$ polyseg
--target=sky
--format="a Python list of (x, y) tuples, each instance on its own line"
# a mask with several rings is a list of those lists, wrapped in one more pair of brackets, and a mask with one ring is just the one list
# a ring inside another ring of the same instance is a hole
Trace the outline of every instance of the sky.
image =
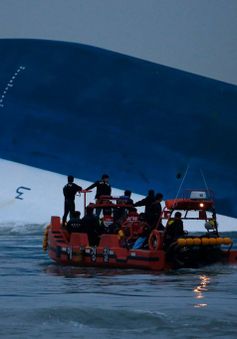
[(0, 38), (28, 38), (47, 39), (76, 42), (103, 48), (187, 71), (237, 85), (237, 0), (0, 0)]

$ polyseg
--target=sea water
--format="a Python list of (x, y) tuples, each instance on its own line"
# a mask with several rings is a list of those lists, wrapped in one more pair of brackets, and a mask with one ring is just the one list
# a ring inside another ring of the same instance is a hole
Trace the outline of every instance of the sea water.
[[(197, 269), (182, 269), (174, 271), (156, 273), (140, 270), (130, 270), (64, 267), (53, 263), (42, 250), (43, 225), (0, 225), (0, 232), (1, 249), (0, 254), (0, 292), (1, 296), (0, 317), (0, 338), (7, 338), (173, 338), (237, 338), (237, 266), (223, 265), (215, 265)], [(228, 234), (237, 242), (237, 233)]]

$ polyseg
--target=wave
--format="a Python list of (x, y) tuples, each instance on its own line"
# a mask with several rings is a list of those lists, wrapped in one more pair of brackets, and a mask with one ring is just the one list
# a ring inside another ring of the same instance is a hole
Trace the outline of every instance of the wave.
[(131, 310), (116, 309), (96, 307), (90, 307), (78, 304), (77, 307), (58, 306), (56, 307), (50, 306), (46, 308), (40, 308), (35, 311), (26, 312), (26, 314), (22, 317), (28, 319), (32, 325), (39, 322), (39, 320), (44, 323), (48, 322), (62, 324), (77, 324), (77, 326), (83, 326), (88, 328), (101, 329), (109, 329), (118, 330), (125, 333), (131, 331), (137, 332), (138, 331), (146, 331), (149, 329), (158, 329), (159, 327), (167, 325), (167, 317), (165, 313), (157, 311)]
[(33, 224), (29, 223), (29, 224), (18, 222), (10, 222), (6, 223), (0, 223), (0, 235), (24, 235), (33, 234), (31, 235), (43, 234), (44, 229), (46, 228), (47, 224)]

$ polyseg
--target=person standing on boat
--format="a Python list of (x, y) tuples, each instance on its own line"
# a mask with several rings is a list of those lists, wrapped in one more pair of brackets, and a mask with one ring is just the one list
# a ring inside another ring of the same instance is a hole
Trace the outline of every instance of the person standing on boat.
[(181, 218), (182, 216), (183, 215), (179, 212), (176, 212), (174, 218), (175, 219), (170, 219), (166, 227), (164, 235), (164, 239), (165, 247), (167, 248), (174, 243), (175, 243), (178, 238), (184, 236), (183, 222)]
[(134, 206), (135, 207), (145, 206), (145, 217), (148, 222), (149, 220), (151, 206), (155, 201), (155, 193), (153, 189), (149, 190), (147, 196), (143, 199), (135, 203)]
[(64, 213), (62, 221), (63, 225), (64, 226), (65, 226), (67, 217), (70, 212), (70, 220), (73, 216), (75, 211), (75, 196), (77, 192), (81, 192), (82, 189), (83, 188), (74, 183), (74, 177), (71, 175), (69, 175), (68, 178), (68, 183), (64, 186), (63, 190), (64, 198), (65, 196), (64, 209)]
[(179, 267), (183, 267), (184, 263), (180, 257), (180, 248), (177, 244), (177, 239), (184, 236), (185, 233), (183, 227), (182, 215), (180, 212), (176, 212), (174, 218), (170, 219), (166, 227), (164, 234), (164, 248), (166, 252), (166, 256), (167, 260), (173, 262), (179, 266)]
[(121, 204), (130, 205), (134, 206), (132, 205), (134, 204), (132, 199), (131, 198), (132, 192), (129, 190), (125, 190), (124, 193), (124, 195), (119, 197), (118, 203)]
[[(111, 196), (111, 187), (109, 183), (109, 175), (105, 174), (103, 174), (100, 180), (97, 181), (88, 187), (87, 186), (86, 190), (90, 190), (96, 187), (96, 192), (95, 199), (97, 200), (96, 203), (100, 203), (100, 197), (103, 196)], [(101, 212), (101, 208), (97, 208), (96, 210), (96, 214), (99, 218), (99, 216)]]
[(96, 194), (95, 198), (98, 199), (102, 196), (110, 196), (111, 194), (111, 187), (109, 183), (109, 175), (105, 174), (103, 174), (101, 178), (101, 180), (99, 180), (94, 183), (88, 187), (87, 188), (86, 190), (90, 190), (96, 187)]
[(118, 200), (117, 201), (117, 205), (123, 205), (115, 209), (114, 210), (114, 220), (119, 223), (122, 223), (126, 217), (128, 213), (131, 209), (134, 209), (133, 205), (134, 205), (133, 201), (131, 198), (132, 192), (129, 190), (125, 190), (124, 193), (124, 195), (120, 196)]
[(155, 197), (155, 201), (151, 204), (148, 217), (147, 216), (147, 220), (149, 224), (152, 228), (156, 228), (159, 230), (164, 230), (164, 226), (161, 224), (161, 220), (162, 210), (161, 202), (163, 199), (163, 194), (161, 193), (157, 193)]

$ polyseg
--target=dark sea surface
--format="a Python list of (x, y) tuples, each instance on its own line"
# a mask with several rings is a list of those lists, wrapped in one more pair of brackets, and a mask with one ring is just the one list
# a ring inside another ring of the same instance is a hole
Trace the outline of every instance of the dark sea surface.
[[(42, 243), (43, 225), (34, 226), (30, 225), (0, 225), (1, 252), (0, 279), (1, 302), (0, 313), (0, 338), (159, 338), (237, 338), (237, 266), (216, 265), (198, 269), (183, 269), (175, 271), (157, 273), (135, 270), (125, 270), (65, 267), (61, 267), (53, 263), (42, 250)], [(231, 234), (237, 244), (237, 233)]]

